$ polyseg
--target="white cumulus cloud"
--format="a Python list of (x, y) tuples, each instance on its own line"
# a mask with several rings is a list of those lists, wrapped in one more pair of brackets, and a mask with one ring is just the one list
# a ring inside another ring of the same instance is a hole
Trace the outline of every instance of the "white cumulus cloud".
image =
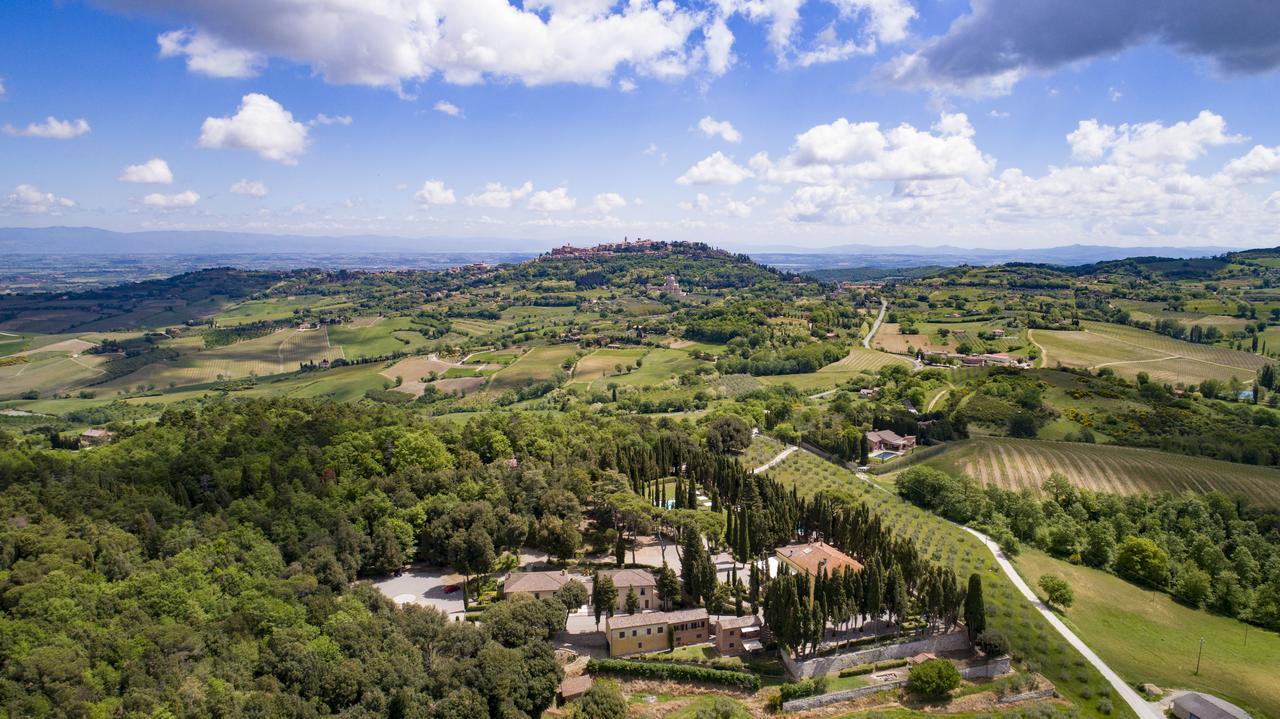
[(433, 110), (452, 117), (459, 117), (463, 116), (463, 112), (461, 108), (450, 102), (445, 100), (441, 100), (434, 103)]
[[(565, 82), (607, 87), (625, 75), (669, 79), (701, 74), (716, 78), (734, 65), (732, 21), (767, 25), (770, 45), (781, 65), (795, 64), (797, 57), (839, 59), (833, 48), (873, 53), (878, 44), (904, 41), (916, 13), (910, 0), (612, 0), (373, 0), (364, 3), (347, 0), (190, 0), (98, 0), (99, 4), (128, 13), (141, 12), (182, 27), (159, 37), (162, 56), (186, 58), (190, 71), (219, 76), (250, 76), (260, 71), (270, 57), (306, 65), (330, 83), (379, 86), (398, 89), (436, 77), (453, 84), (517, 81), (531, 86)], [(820, 38), (806, 36), (799, 10), (805, 3), (820, 7), (814, 12), (830, 18), (832, 30)]]
[(1234, 182), (1262, 182), (1280, 174), (1280, 146), (1270, 147), (1259, 145), (1254, 147), (1245, 155), (1229, 161), (1223, 169), (1222, 174)]
[(143, 204), (150, 206), (164, 208), (176, 208), (193, 206), (200, 200), (200, 195), (193, 191), (188, 190), (183, 192), (174, 194), (152, 193), (145, 196), (142, 199)]
[(242, 179), (237, 181), (229, 187), (231, 193), (245, 195), (259, 199), (267, 196), (269, 191), (264, 182), (257, 180)]
[(739, 143), (742, 139), (742, 134), (728, 121), (719, 121), (709, 116), (705, 116), (699, 121), (698, 126), (702, 133), (708, 137), (719, 137), (725, 141), (731, 143)]
[(455, 204), (456, 200), (453, 190), (446, 187), (442, 181), (436, 180), (429, 180), (424, 183), (419, 191), (415, 194), (415, 198), (424, 205), (450, 205)]
[(74, 207), (76, 203), (70, 199), (42, 191), (37, 187), (26, 183), (17, 185), (14, 190), (5, 197), (4, 203), (0, 207), (8, 212), (24, 214), (59, 214), (61, 210)]
[(745, 201), (738, 200), (723, 194), (717, 198), (713, 198), (705, 193), (698, 193), (693, 201), (677, 203), (681, 209), (693, 211), (694, 210), (713, 216), (724, 217), (745, 218), (751, 215), (753, 206), (760, 201), (756, 198), (751, 198)]
[(980, 151), (973, 140), (974, 129), (964, 114), (944, 113), (928, 132), (906, 124), (885, 130), (877, 122), (852, 122), (842, 117), (831, 123), (816, 126), (798, 135), (789, 154), (776, 164), (761, 152), (750, 163), (760, 178), (775, 183), (826, 184), (851, 180), (872, 180), (909, 181), (983, 177), (991, 172), (995, 164), (994, 160)]
[(188, 70), (192, 72), (220, 78), (245, 78), (257, 76), (267, 60), (260, 53), (228, 46), (215, 36), (204, 32), (187, 29), (180, 29), (161, 34), (157, 38), (161, 58), (185, 57)]
[(91, 130), (89, 123), (83, 118), (72, 121), (65, 121), (49, 116), (42, 122), (28, 124), (25, 128), (18, 128), (8, 124), (2, 128), (5, 133), (14, 136), (30, 137), (46, 139), (73, 139), (88, 134)]
[(1179, 122), (1167, 127), (1157, 121), (1115, 126), (1102, 124), (1093, 119), (1079, 122), (1076, 130), (1066, 136), (1074, 158), (1084, 161), (1106, 160), (1121, 165), (1138, 165), (1158, 167), (1181, 166), (1204, 155), (1209, 148), (1243, 142), (1244, 136), (1226, 134), (1226, 121), (1219, 115), (1205, 109), (1193, 120)]
[(270, 97), (256, 92), (244, 96), (236, 114), (230, 117), (208, 117), (203, 123), (199, 143), (201, 147), (220, 149), (246, 149), (254, 152), (264, 159), (291, 165), (296, 164), (297, 158), (305, 149), (309, 141), (307, 125), (294, 120), (293, 115)]
[(721, 152), (717, 152), (698, 162), (676, 180), (681, 185), (699, 185), (714, 184), (735, 185), (753, 176), (752, 171), (739, 165)]
[(607, 214), (617, 209), (627, 206), (627, 200), (618, 193), (610, 192), (597, 194), (594, 198), (593, 203), (598, 212)]
[(353, 123), (353, 119), (349, 116), (345, 115), (335, 116), (331, 116), (324, 113), (320, 113), (307, 124), (310, 126), (323, 126), (334, 125), (349, 126)]
[(543, 212), (560, 212), (572, 210), (576, 207), (576, 199), (570, 196), (566, 187), (560, 187), (553, 190), (536, 192), (529, 198), (528, 209)]
[(166, 161), (160, 158), (152, 158), (141, 164), (126, 166), (118, 179), (124, 182), (144, 184), (169, 184), (173, 182), (173, 175)]
[(508, 188), (500, 183), (487, 183), (481, 192), (466, 196), (464, 202), (470, 207), (510, 208), (516, 202), (532, 192), (533, 184), (527, 181), (520, 186), (515, 188)]

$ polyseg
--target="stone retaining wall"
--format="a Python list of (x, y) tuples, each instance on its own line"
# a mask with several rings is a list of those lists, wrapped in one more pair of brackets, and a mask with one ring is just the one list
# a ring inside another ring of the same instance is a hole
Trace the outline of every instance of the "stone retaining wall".
[(937, 635), (913, 641), (888, 644), (836, 655), (796, 661), (785, 652), (780, 652), (789, 677), (797, 680), (834, 673), (849, 667), (892, 659), (906, 658), (922, 653), (936, 653), (969, 649), (968, 636), (963, 630)]
[(1052, 687), (1049, 687), (1013, 695), (1009, 695), (998, 699), (998, 703), (1006, 704), (1011, 703), (1029, 700), (1053, 697), (1057, 695), (1056, 690)]
[[(781, 706), (784, 712), (802, 711), (856, 699), (881, 691), (897, 689), (906, 685), (908, 681), (906, 678), (853, 689), (797, 699), (785, 703)], [(1011, 667), (1011, 657), (1003, 656), (989, 662), (967, 666), (959, 669), (960, 676), (965, 679), (990, 678), (1007, 673)], [(1022, 698), (1035, 698), (1029, 695)], [(1049, 692), (1054, 692), (1050, 687)]]

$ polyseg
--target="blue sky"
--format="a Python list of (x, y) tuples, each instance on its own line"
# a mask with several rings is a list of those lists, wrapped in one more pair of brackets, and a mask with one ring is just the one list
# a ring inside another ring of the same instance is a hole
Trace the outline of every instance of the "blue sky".
[(530, 246), (626, 236), (702, 240), (729, 247), (918, 243), (1008, 247), (1084, 244), (1276, 246), (1280, 214), (1280, 4), (1242, 0), (1215, 3), (1077, 0), (663, 0), (370, 0), (364, 3), (272, 0), (73, 0), (0, 5), (0, 226), (89, 225), (118, 230), (204, 228), (292, 233), (528, 238)]

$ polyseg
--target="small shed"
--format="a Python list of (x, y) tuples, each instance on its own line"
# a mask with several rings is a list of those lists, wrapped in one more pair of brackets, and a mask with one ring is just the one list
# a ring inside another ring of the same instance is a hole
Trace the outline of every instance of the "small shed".
[(1174, 715), (1179, 719), (1251, 719), (1250, 715), (1242, 709), (1224, 700), (1207, 694), (1196, 692), (1187, 692), (1178, 696), (1173, 700), (1171, 708)]

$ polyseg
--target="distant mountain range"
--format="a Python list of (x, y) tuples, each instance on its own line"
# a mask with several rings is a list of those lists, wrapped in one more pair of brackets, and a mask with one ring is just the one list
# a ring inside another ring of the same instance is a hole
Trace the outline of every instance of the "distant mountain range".
[(934, 265), (943, 266), (968, 265), (994, 265), (1012, 262), (1024, 262), (1071, 266), (1143, 256), (1178, 258), (1210, 257), (1242, 249), (1213, 246), (1185, 247), (1124, 247), (1089, 245), (1071, 245), (1047, 248), (1017, 248), (997, 249), (907, 245), (891, 247), (864, 245), (842, 245), (818, 249), (784, 248), (764, 252), (756, 251), (748, 253), (755, 261), (785, 269), (798, 270), (849, 268), (861, 267), (900, 268)]
[[(415, 238), (383, 235), (315, 236), (197, 230), (186, 231), (170, 230), (119, 232), (87, 227), (50, 227), (42, 228), (0, 228), (0, 254), (137, 256), (142, 255), (289, 255), (306, 265), (307, 256), (396, 254), (401, 255), (435, 255), (459, 252), (469, 258), (484, 254), (530, 256), (555, 244), (595, 245), (598, 238), (566, 238), (554, 241), (492, 237), (437, 237)], [(1075, 245), (1048, 248), (994, 249), (912, 245), (886, 246), (848, 244), (819, 248), (772, 246), (744, 250), (756, 261), (784, 269), (797, 270), (851, 267), (876, 267), (887, 268), (967, 264), (984, 265), (1018, 262), (1074, 265), (1139, 256), (1184, 258), (1212, 256), (1240, 249), (1214, 246), (1182, 247), (1126, 247)]]

